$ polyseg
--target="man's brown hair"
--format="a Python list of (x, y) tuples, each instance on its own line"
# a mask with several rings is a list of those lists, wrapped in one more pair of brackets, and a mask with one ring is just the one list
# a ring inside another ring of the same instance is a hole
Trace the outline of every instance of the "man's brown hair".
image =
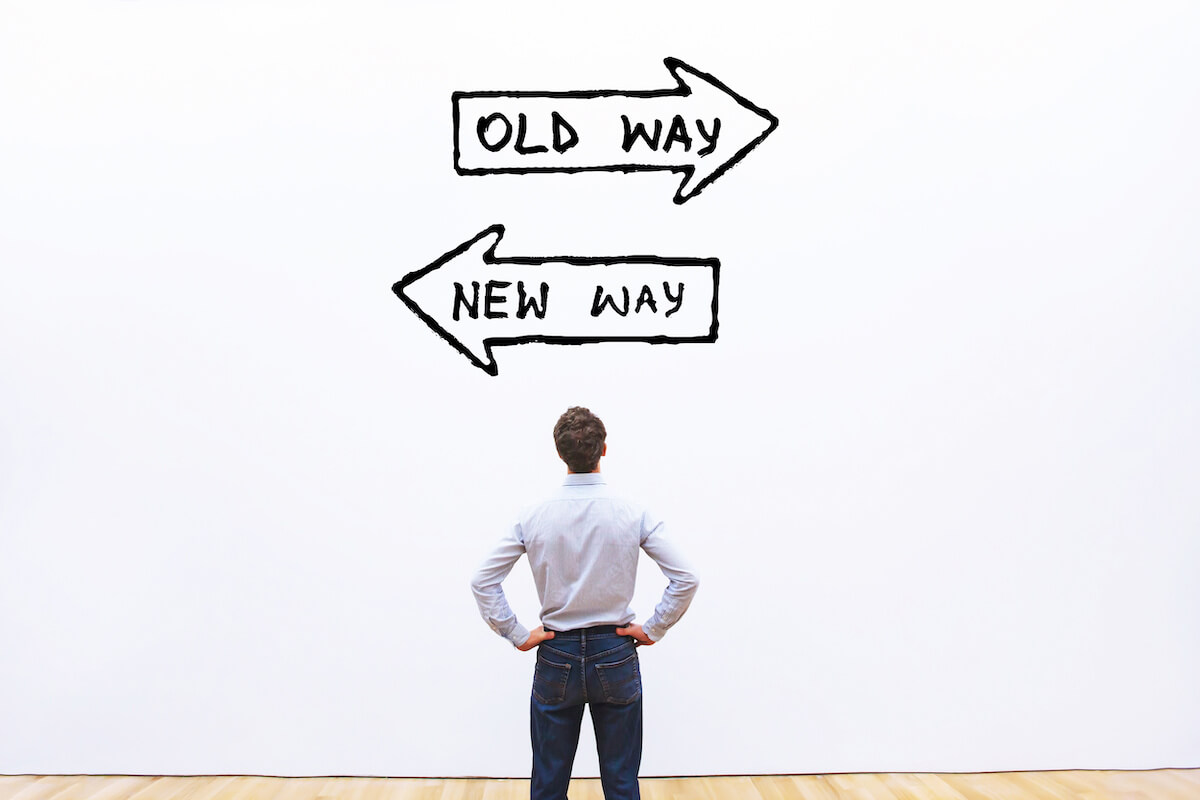
[(606, 431), (602, 421), (586, 408), (580, 407), (570, 407), (558, 420), (554, 427), (554, 438), (557, 451), (572, 473), (586, 473), (595, 471), (604, 449)]

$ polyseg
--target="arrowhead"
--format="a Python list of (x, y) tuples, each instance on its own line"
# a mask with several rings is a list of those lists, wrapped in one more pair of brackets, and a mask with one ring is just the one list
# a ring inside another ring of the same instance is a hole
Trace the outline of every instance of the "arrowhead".
[(495, 250), (504, 233), (504, 226), (497, 224), (490, 227), (422, 269), (411, 272), (392, 286), (393, 290), (408, 307), (441, 337), (466, 356), (474, 364), (492, 376), (498, 375), (498, 368), (489, 346), (482, 335), (471, 335), (474, 331), (482, 334), (482, 330), (466, 321), (453, 320), (453, 310), (446, 302), (446, 298), (453, 298), (454, 294), (451, 284), (487, 264), (495, 263)]
[(664, 63), (677, 81), (685, 96), (690, 96), (697, 105), (697, 118), (720, 117), (722, 124), (717, 150), (706, 157), (701, 155), (694, 164), (684, 168), (685, 177), (673, 199), (676, 204), (682, 204), (695, 195), (743, 158), (772, 132), (778, 124), (778, 119), (770, 112), (756, 106), (731, 90), (711, 75), (696, 70), (678, 59), (667, 58)]

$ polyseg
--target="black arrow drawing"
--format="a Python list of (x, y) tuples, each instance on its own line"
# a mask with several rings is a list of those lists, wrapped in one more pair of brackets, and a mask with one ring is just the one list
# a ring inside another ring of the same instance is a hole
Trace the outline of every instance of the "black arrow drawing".
[(494, 252), (505, 231), (503, 225), (493, 225), (423, 268), (410, 273), (393, 285), (393, 290), (417, 316), (480, 369), (495, 377), (499, 370), (491, 349), (496, 346), (531, 343), (578, 345), (588, 343), (625, 341), (667, 344), (716, 341), (719, 262), (716, 258), (666, 258), (640, 255), (605, 258), (583, 258), (571, 256), (498, 258)]
[(627, 172), (662, 170), (682, 173), (684, 178), (673, 199), (677, 205), (686, 202), (744, 158), (777, 127), (778, 118), (734, 92), (712, 76), (694, 69), (676, 58), (666, 58), (664, 63), (678, 83), (677, 88), (648, 91), (613, 91), (605, 90), (550, 92), (482, 91), (453, 93), (454, 167), (462, 176), (512, 173), (608, 171)]

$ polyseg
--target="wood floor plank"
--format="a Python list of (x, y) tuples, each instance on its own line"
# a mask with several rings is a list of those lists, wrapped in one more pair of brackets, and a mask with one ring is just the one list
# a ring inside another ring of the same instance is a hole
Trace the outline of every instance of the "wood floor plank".
[(83, 780), (83, 776), (45, 776), (43, 777), (35, 777), (36, 784), (30, 787), (33, 791), (29, 793), (22, 793), (21, 800), (46, 800), (61, 792), (70, 786)]
[(259, 776), (238, 776), (227, 786), (227, 790), (216, 794), (214, 800), (257, 800), (259, 796), (268, 793), (273, 778)]
[[(1074, 771), (1060, 771), (1052, 774), (1052, 779), (1069, 792), (1069, 796), (1073, 798), (1079, 797), (1083, 800), (1095, 800), (1095, 796), (1102, 798), (1107, 794), (1111, 794), (1115, 792), (1117, 796), (1124, 797), (1131, 793), (1120, 790), (1113, 782), (1112, 773), (1081, 773)], [(1143, 789), (1144, 785), (1134, 784), (1130, 790), (1135, 793)], [(1090, 775), (1090, 779), (1085, 776)]]
[(23, 775), (6, 775), (0, 785), (0, 800), (31, 800), (39, 790), (37, 782), (47, 780), (44, 778), (33, 778)]
[(1143, 788), (1137, 784), (1132, 784), (1123, 789), (1119, 774), (1078, 773), (1071, 771), (1062, 771), (1048, 774), (1069, 792), (1071, 797), (1080, 800), (1106, 800), (1113, 797), (1118, 797), (1122, 800), (1153, 800), (1138, 789)]
[(962, 774), (942, 774), (943, 779), (970, 800), (1018, 800), (1022, 796), (1015, 792), (1011, 784), (1006, 784), (1001, 776), (1007, 773), (964, 773)]
[[(1200, 770), (1161, 770), (1151, 773), (1146, 773), (1146, 793), (1156, 792), (1160, 794), (1152, 794), (1156, 798), (1160, 795), (1171, 800), (1177, 798), (1192, 800), (1200, 796)], [(1132, 779), (1135, 773), (1124, 773), (1122, 777), (1127, 780)]]
[(896, 800), (894, 795), (883, 779), (883, 775), (866, 773), (855, 773), (844, 776), (849, 782), (854, 800)]
[[(436, 782), (428, 779), (407, 779), (403, 781), (387, 779), (373, 779), (366, 788), (362, 796), (362, 800), (409, 800), (419, 791), (431, 792), (437, 790)], [(295, 800), (315, 800), (316, 794), (303, 798), (298, 798)]]
[(683, 800), (684, 785), (681, 779), (675, 778), (640, 779), (641, 793), (649, 800)]
[(153, 776), (111, 776), (106, 779), (95, 792), (87, 796), (89, 800), (125, 800), (153, 783), (155, 779)]
[(0, 800), (43, 800), (50, 792), (55, 780), (55, 776), (5, 776), (12, 777), (12, 781), (7, 781), (0, 789)]
[(74, 776), (64, 782), (59, 790), (48, 795), (46, 800), (87, 800), (100, 793), (115, 779), (109, 776), (89, 776)]
[(490, 780), (482, 781), (485, 787), (482, 796), (483, 800), (525, 800), (529, 797), (530, 783), (528, 779), (509, 779), (500, 781)]
[(753, 776), (752, 781), (754, 785), (757, 796), (754, 800), (789, 800), (789, 795), (785, 794), (785, 783), (779, 779), (768, 776)]
[[(1200, 797), (1200, 769), (1166, 769), (1142, 771), (1105, 771), (1085, 770), (991, 773), (877, 773), (776, 776), (720, 776), (689, 778), (643, 778), (641, 784), (645, 800), (898, 800), (1195, 800)], [(525, 800), (530, 792), (528, 779), (285, 778), (258, 776), (45, 776), (0, 776), (0, 800)], [(604, 800), (599, 779), (572, 780), (570, 791), (573, 800)]]
[(932, 796), (942, 800), (973, 800), (966, 795), (960, 792), (945, 780), (944, 776), (934, 773), (920, 773), (917, 778), (930, 789)]
[(814, 775), (810, 776), (791, 776), (791, 786), (798, 794), (790, 795), (804, 800), (838, 800), (841, 796), (837, 787), (829, 782), (828, 776), (822, 775)]
[(899, 800), (939, 800), (933, 790), (922, 779), (923, 775), (915, 773), (889, 773), (884, 779), (886, 783)]
[(1074, 795), (1065, 787), (1055, 781), (1051, 773), (1013, 773), (1011, 780), (1013, 785), (1022, 789), (1031, 797), (1044, 798), (1048, 800), (1075, 800)]
[(232, 786), (237, 777), (233, 776), (207, 776), (207, 780), (201, 782), (192, 787), (184, 786), (181, 794), (174, 795), (170, 800), (214, 800), (222, 795), (228, 787)]
[(867, 785), (867, 774), (837, 774), (829, 776), (828, 783), (839, 791), (838, 800), (894, 800), (890, 794), (876, 796)]
[(311, 800), (317, 796), (321, 787), (328, 779), (305, 777), (301, 778), (277, 778), (265, 787), (262, 793), (254, 795), (254, 800)]

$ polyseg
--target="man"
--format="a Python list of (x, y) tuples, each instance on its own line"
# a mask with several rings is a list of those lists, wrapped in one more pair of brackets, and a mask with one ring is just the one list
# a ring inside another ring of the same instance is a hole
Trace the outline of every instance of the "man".
[[(639, 799), (638, 775), (642, 741), (642, 691), (637, 645), (654, 645), (685, 612), (699, 583), (676, 550), (664, 539), (663, 525), (643, 509), (610, 494), (597, 466), (606, 449), (604, 424), (586, 408), (571, 407), (559, 419), (554, 428), (556, 450), (569, 469), (564, 484), (552, 498), (525, 511), (476, 572), (471, 585), (481, 614), (490, 627), (521, 651), (538, 649), (531, 698), (531, 731), (533, 750), (531, 800), (565, 800), (585, 703), (591, 708), (605, 800)], [(527, 554), (541, 604), (541, 625), (530, 631), (521, 625), (509, 606), (500, 585), (522, 554)], [(640, 549), (645, 551), (667, 576), (668, 584), (652, 616), (643, 624), (637, 624), (631, 606)]]

